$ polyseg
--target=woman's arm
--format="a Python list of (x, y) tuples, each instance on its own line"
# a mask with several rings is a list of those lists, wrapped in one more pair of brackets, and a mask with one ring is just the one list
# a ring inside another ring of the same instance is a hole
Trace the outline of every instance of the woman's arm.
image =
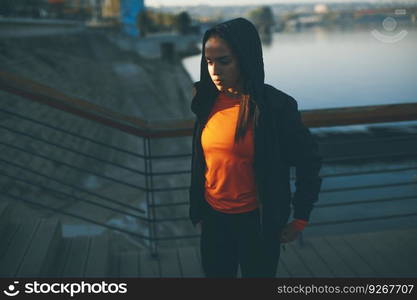
[(295, 184), (296, 188), (292, 202), (294, 210), (293, 218), (308, 221), (315, 202), (318, 201), (318, 196), (321, 187), (322, 179), (319, 174), (322, 164), (322, 158), (319, 152), (317, 142), (310, 132), (308, 128), (303, 124), (296, 100), (290, 97), (284, 113), (282, 114), (284, 118), (284, 124), (285, 138), (283, 146), (289, 163), (296, 168), (296, 179)]

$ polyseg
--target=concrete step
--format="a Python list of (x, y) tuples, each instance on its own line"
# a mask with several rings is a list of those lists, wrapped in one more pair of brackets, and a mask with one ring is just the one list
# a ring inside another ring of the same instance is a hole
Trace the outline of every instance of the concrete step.
[(50, 263), (56, 254), (62, 238), (62, 232), (61, 223), (57, 220), (52, 220), (42, 219), (38, 229), (34, 236), (33, 241), (28, 250), (24, 258), (18, 271), (17, 276), (22, 277), (40, 277), (42, 274), (42, 270), (46, 264)]

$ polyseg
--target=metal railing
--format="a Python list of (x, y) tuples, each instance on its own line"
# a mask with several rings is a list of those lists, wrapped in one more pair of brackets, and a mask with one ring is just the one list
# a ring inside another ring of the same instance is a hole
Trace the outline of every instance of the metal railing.
[[(45, 172), (39, 171), (17, 161), (12, 157), (0, 156), (0, 162), (8, 167), (0, 171), (0, 176), (14, 182), (40, 188), (53, 194), (58, 195), (105, 210), (130, 217), (142, 222), (147, 227), (144, 233), (116, 226), (94, 219), (94, 215), (85, 216), (34, 200), (31, 196), (16, 195), (11, 192), (3, 192), (2, 195), (14, 200), (19, 201), (126, 234), (146, 242), (152, 253), (157, 254), (159, 244), (165, 241), (192, 239), (199, 237), (191, 227), (188, 217), (188, 178), (190, 173), (189, 162), (191, 158), (190, 144), (194, 120), (187, 120), (172, 122), (150, 122), (118, 113), (83, 100), (69, 97), (54, 89), (16, 75), (0, 72), (0, 90), (9, 95), (20, 96), (19, 101), (31, 101), (56, 109), (56, 113), (68, 113), (84, 121), (140, 139), (142, 146), (141, 153), (126, 149), (64, 128), (56, 124), (51, 124), (1, 106), (0, 113), (15, 119), (20, 125), (24, 123), (31, 127), (35, 126), (100, 147), (105, 151), (113, 151), (119, 155), (126, 155), (143, 161), (143, 169), (134, 168), (64, 145), (60, 142), (55, 141), (0, 123), (0, 132), (6, 132), (16, 137), (13, 141), (0, 140), (0, 147), (22, 153), (31, 157), (47, 161), (83, 175), (89, 174), (112, 184), (135, 190), (139, 199), (135, 206), (120, 200), (63, 180)], [(397, 104), (302, 111), (303, 122), (310, 128), (357, 124), (417, 120), (417, 103)], [(69, 153), (96, 163), (129, 172), (134, 179), (144, 178), (141, 185), (93, 171), (88, 167), (79, 165), (60, 159), (53, 158), (42, 152), (19, 145), (15, 142), (23, 138), (35, 141), (61, 153)], [(329, 203), (319, 203), (315, 206), (323, 208), (392, 201), (417, 198), (417, 194), (408, 196), (391, 197)], [(396, 168), (337, 173), (321, 174), (323, 179), (340, 177), (416, 170), (416, 165)], [(334, 221), (313, 222), (308, 226), (318, 226), (376, 220), (381, 219), (417, 216), (417, 210), (404, 214), (395, 214), (366, 218), (353, 218)], [(328, 188), (321, 190), (321, 194), (359, 190), (386, 188), (388, 184), (366, 184), (362, 185), (337, 188)], [(324, 158), (324, 164), (379, 157), (376, 154), (328, 158)], [(35, 178), (42, 178), (48, 181), (48, 186), (20, 176), (10, 174), (9, 170), (19, 171), (23, 174), (30, 174)], [(417, 151), (408, 150), (398, 153), (381, 154), (380, 157), (407, 156), (415, 158)], [(168, 147), (162, 142), (180, 144), (185, 152), (166, 154), (173, 147)], [(391, 186), (402, 187), (416, 184), (413, 181), (391, 183)], [(387, 142), (409, 138), (409, 136), (385, 138)], [(50, 183), (58, 184), (62, 189), (51, 188)], [(180, 200), (176, 199), (175, 194), (179, 193)], [(63, 192), (64, 187), (72, 192)], [(372, 139), (367, 139), (367, 143), (373, 143)], [(85, 196), (75, 196), (76, 192)], [(376, 143), (382, 139), (375, 139)], [(146, 208), (141, 209), (139, 204)]]

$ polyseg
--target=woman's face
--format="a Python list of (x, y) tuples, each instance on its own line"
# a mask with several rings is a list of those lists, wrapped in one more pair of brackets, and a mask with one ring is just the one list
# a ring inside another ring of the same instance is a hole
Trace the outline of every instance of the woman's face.
[(208, 67), (208, 71), (213, 82), (219, 91), (223, 92), (226, 91), (232, 92), (241, 89), (241, 77), (237, 58), (231, 50), (226, 41), (221, 38), (216, 36), (212, 36), (205, 42), (205, 57)]

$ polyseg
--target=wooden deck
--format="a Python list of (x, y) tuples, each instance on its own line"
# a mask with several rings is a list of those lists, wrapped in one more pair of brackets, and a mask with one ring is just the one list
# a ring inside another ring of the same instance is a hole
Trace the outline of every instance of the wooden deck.
[[(122, 237), (111, 232), (93, 236), (63, 237), (61, 223), (58, 219), (28, 218), (16, 220), (10, 217), (10, 206), (0, 201), (0, 273), (0, 277), (167, 277), (204, 277), (201, 267), (199, 248), (194, 246), (171, 248), (160, 248), (158, 258), (151, 257), (149, 251), (125, 245)], [(417, 226), (404, 229), (393, 229), (359, 233), (305, 236), (302, 245), (297, 241), (287, 244), (285, 251), (281, 251), (277, 273), (277, 277), (417, 277)]]
[[(302, 247), (295, 242), (286, 245), (286, 251), (282, 250), (276, 277), (417, 277), (417, 229), (409, 229), (407, 230), (390, 230), (366, 233), (326, 236), (310, 238), (306, 238)], [(147, 252), (137, 253), (132, 252), (121, 255), (118, 260), (119, 268), (118, 276), (123, 277), (204, 277), (201, 268), (199, 251), (198, 247), (185, 247), (174, 249), (161, 249), (159, 259), (152, 258)]]

